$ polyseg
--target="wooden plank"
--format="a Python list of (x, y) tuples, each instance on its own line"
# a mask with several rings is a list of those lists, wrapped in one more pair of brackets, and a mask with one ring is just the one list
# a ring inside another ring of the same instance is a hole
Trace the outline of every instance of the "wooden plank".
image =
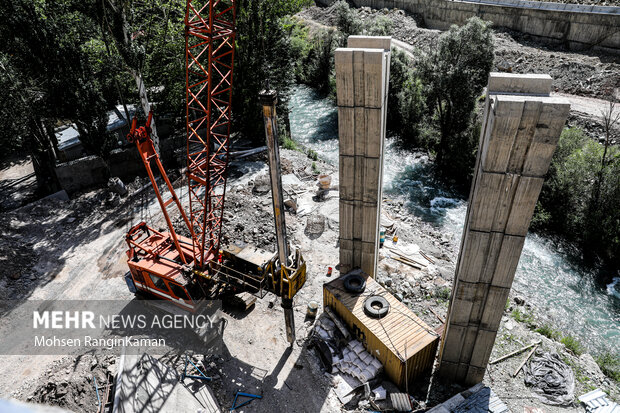
[(516, 377), (519, 372), (534, 353), (536, 350), (538, 346), (539, 345), (535, 345), (522, 362), (515, 371), (512, 376), (513, 378)]
[(532, 347), (533, 346), (539, 345), (542, 341), (538, 340), (540, 341), (538, 341), (514, 351), (496, 359), (489, 362), (490, 365), (495, 364), (522, 352)]

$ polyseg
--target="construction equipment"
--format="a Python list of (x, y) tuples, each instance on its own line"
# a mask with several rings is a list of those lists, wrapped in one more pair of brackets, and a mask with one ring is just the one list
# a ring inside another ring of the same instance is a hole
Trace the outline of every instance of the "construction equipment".
[[(134, 226), (126, 235), (129, 272), (125, 277), (130, 291), (152, 294), (158, 298), (168, 300), (189, 311), (197, 311), (204, 301), (242, 292), (250, 292), (262, 298), (269, 290), (281, 298), (286, 320), (287, 338), (291, 344), (294, 340), (294, 326), (292, 308), (293, 297), (306, 281), (306, 264), (299, 249), (291, 252), (286, 238), (275, 121), (275, 91), (272, 99), (263, 100), (266, 132), (270, 154), (270, 165), (278, 246), (278, 253), (272, 254), (249, 245), (220, 248), (229, 153), (235, 38), (235, 0), (187, 0), (185, 23), (186, 29), (186, 116), (189, 213), (186, 212), (169, 179), (153, 144), (150, 134), (152, 114), (148, 116), (145, 126), (137, 128), (137, 119), (133, 120), (128, 139), (136, 144), (165, 219), (168, 231), (157, 231), (143, 222)], [(173, 225), (169, 208), (175, 205), (188, 236), (179, 235)], [(161, 192), (153, 172), (157, 170), (163, 179), (165, 191)]]

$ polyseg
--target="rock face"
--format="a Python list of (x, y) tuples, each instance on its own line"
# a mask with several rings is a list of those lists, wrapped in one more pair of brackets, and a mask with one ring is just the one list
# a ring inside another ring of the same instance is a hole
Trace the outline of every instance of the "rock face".
[(583, 353), (579, 358), (580, 363), (587, 376), (594, 381), (598, 383), (602, 383), (605, 379), (605, 375), (602, 372), (600, 368), (592, 356), (587, 353)]

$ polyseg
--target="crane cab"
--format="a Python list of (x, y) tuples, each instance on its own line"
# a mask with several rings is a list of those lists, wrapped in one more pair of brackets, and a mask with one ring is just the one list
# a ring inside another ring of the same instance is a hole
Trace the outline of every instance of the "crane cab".
[[(149, 295), (162, 300), (167, 300), (189, 311), (195, 311), (201, 296), (196, 290), (189, 276), (185, 275), (187, 266), (180, 260), (179, 253), (174, 246), (168, 233), (155, 231), (142, 222), (131, 229), (126, 238), (129, 247), (127, 251), (129, 272), (126, 281), (131, 292), (133, 286), (135, 291)], [(192, 261), (193, 255), (193, 248), (191, 240), (185, 237), (177, 236), (187, 263)]]

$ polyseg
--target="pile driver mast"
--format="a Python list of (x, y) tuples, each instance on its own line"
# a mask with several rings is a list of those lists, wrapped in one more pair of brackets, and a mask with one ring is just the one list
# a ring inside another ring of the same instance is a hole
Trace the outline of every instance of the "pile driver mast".
[[(271, 152), (270, 163), (274, 193), (274, 211), (278, 236), (278, 252), (274, 255), (250, 246), (220, 250), (220, 245), (229, 155), (235, 38), (236, 0), (187, 0), (185, 20), (187, 171), (190, 214), (186, 213), (167, 176), (150, 136), (151, 113), (144, 127), (138, 128), (134, 118), (128, 139), (136, 144), (166, 221), (168, 232), (157, 231), (142, 222), (133, 227), (126, 236), (129, 272), (124, 276), (131, 291), (147, 293), (170, 301), (190, 311), (195, 311), (203, 300), (241, 291), (248, 291), (260, 295), (269, 290), (281, 297), (285, 315), (288, 342), (294, 341), (292, 298), (306, 281), (306, 265), (300, 251), (290, 252), (284, 233), (284, 211), (281, 198), (282, 188), (274, 183), (274, 175), (279, 182), (279, 159), (277, 153), (277, 133), (275, 129), (275, 96), (263, 96), (266, 131)], [(172, 205), (176, 206), (190, 237), (180, 236), (174, 229), (168, 209)], [(155, 180), (154, 169), (161, 174), (170, 196), (166, 201)]]

